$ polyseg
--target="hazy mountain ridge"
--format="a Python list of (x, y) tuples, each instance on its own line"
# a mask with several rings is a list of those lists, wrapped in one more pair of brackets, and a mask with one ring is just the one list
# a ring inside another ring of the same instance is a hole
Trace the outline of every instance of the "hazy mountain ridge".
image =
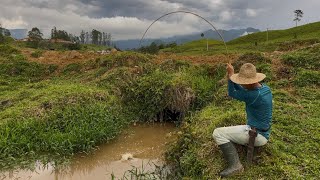
[[(150, 39), (144, 39), (141, 44), (145, 46), (151, 44), (152, 42), (163, 43), (167, 43), (176, 42), (177, 44), (181, 44), (192, 41), (201, 39), (201, 32), (200, 32), (198, 33), (197, 33), (185, 35), (174, 36), (166, 38)], [(243, 35), (244, 35), (256, 32), (260, 32), (260, 30), (251, 27), (247, 27), (249, 28), (243, 29), (218, 30), (223, 37), (225, 41), (229, 41), (237, 38)], [(123, 49), (128, 49), (139, 48), (140, 46), (140, 39), (130, 39), (126, 40), (120, 40), (114, 41), (114, 43), (118, 48)], [(9, 29), (12, 37), (16, 39), (22, 39), (27, 37), (27, 34), (28, 30), (26, 29)], [(207, 38), (211, 39), (222, 40), (221, 39), (217, 32), (214, 31), (210, 29), (204, 32), (204, 37), (202, 38)]]
[(27, 34), (28, 30), (26, 29), (9, 29), (10, 33), (11, 33), (11, 37), (15, 38), (16, 39), (22, 39), (27, 37)]
[[(159, 42), (167, 43), (176, 42), (177, 44), (181, 44), (192, 41), (202, 39), (201, 35), (201, 31), (200, 33), (197, 33), (185, 35), (173, 36), (168, 38), (150, 39), (145, 39), (142, 41), (142, 45), (145, 46), (151, 44), (152, 42), (156, 42), (161, 43)], [(237, 29), (223, 30), (219, 30), (220, 33), (223, 37), (225, 41), (229, 41), (237, 38), (243, 35), (252, 33), (257, 32), (261, 32), (259, 31), (261, 30), (250, 27), (249, 27), (245, 29)], [(139, 48), (140, 40), (141, 39), (132, 39), (130, 40), (119, 40), (114, 42), (118, 48), (122, 49), (126, 49)], [(222, 40), (217, 32), (210, 29), (204, 32), (204, 37), (202, 38), (207, 38), (211, 39)]]

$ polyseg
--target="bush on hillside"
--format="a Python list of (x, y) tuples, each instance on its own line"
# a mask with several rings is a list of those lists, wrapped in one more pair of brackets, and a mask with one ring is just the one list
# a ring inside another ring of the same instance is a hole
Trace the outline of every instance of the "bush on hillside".
[(170, 60), (167, 60), (163, 62), (159, 65), (161, 70), (169, 72), (174, 72), (179, 71), (185, 68), (189, 68), (191, 66), (190, 62), (177, 60), (173, 60), (169, 59)]
[(31, 78), (36, 79), (45, 77), (45, 76), (50, 74), (50, 72), (47, 65), (40, 64), (35, 62), (29, 62), (22, 60), (18, 60), (20, 61), (13, 61), (10, 63), (8, 63), (0, 64), (0, 74), (7, 76), (19, 76), (23, 78)]
[(167, 102), (165, 101), (168, 99), (165, 95), (165, 91), (168, 89), (172, 76), (162, 71), (157, 70), (152, 73), (141, 77), (140, 77), (123, 87), (122, 91), (123, 97), (123, 101), (127, 106), (130, 111), (137, 115), (138, 119), (144, 121), (148, 121), (153, 118), (166, 107)]
[(251, 63), (255, 65), (256, 67), (258, 64), (271, 63), (271, 61), (270, 59), (265, 57), (260, 53), (246, 53), (242, 55), (234, 62), (234, 67), (236, 71), (239, 70), (242, 65), (246, 63)]
[(15, 54), (15, 55), (20, 53), (19, 50), (16, 49), (8, 45), (0, 45), (0, 56), (7, 57), (11, 55)]
[(43, 52), (43, 51), (42, 51), (39, 50), (35, 51), (31, 53), (31, 57), (38, 58), (42, 56)]
[(64, 71), (62, 72), (66, 74), (79, 73), (81, 71), (82, 67), (83, 66), (79, 63), (72, 63), (70, 64), (69, 64), (65, 67), (64, 68), (62, 71)]
[(303, 40), (300, 40), (286, 41), (279, 44), (277, 50), (280, 51), (288, 51), (296, 49), (301, 47), (306, 46), (312, 45), (320, 42), (320, 40), (318, 39), (307, 39)]
[(315, 51), (315, 53), (313, 49), (309, 49), (311, 50), (304, 50), (286, 54), (282, 56), (282, 59), (285, 64), (292, 66), (296, 68), (304, 68), (314, 70), (320, 70), (320, 51)]
[(132, 52), (120, 52), (122, 53), (118, 53), (105, 57), (104, 59), (100, 60), (100, 66), (106, 67), (110, 68), (123, 66), (130, 67), (138, 66), (142, 64), (144, 64), (150, 61), (151, 56), (145, 55), (140, 53)]
[(297, 74), (296, 79), (295, 77), (294, 83), (298, 86), (302, 87), (307, 86), (320, 86), (320, 72), (318, 71), (308, 70), (300, 69)]

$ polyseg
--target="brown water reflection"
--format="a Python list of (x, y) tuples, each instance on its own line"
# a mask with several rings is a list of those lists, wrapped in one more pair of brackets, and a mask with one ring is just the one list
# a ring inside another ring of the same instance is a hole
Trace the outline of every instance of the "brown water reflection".
[[(153, 123), (151, 124), (140, 124), (131, 127), (123, 133), (116, 139), (108, 144), (99, 146), (99, 149), (92, 154), (88, 155), (80, 154), (73, 159), (71, 165), (62, 172), (54, 171), (50, 164), (46, 169), (38, 168), (36, 172), (24, 171), (16, 171), (4, 174), (6, 175), (5, 179), (15, 179), (17, 178), (22, 179), (43, 180), (41, 179), (50, 180), (88, 180), (111, 179), (111, 172), (117, 177), (121, 178), (126, 171), (132, 169), (132, 166), (139, 167), (143, 166), (144, 171), (152, 171), (154, 168), (153, 164), (160, 165), (163, 151), (164, 151), (165, 143), (173, 139), (172, 132), (176, 130), (174, 124), (164, 123)], [(121, 160), (121, 156), (127, 153), (133, 154), (134, 159), (126, 161)]]

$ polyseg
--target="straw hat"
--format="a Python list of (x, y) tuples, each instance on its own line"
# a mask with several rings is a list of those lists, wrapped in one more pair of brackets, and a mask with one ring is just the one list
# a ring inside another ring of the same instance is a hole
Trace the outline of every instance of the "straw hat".
[(234, 82), (234, 83), (241, 84), (253, 84), (262, 81), (266, 76), (266, 75), (262, 73), (258, 73), (256, 72), (256, 68), (253, 64), (249, 63), (246, 63), (241, 66), (239, 73), (235, 74), (230, 77), (230, 80)]

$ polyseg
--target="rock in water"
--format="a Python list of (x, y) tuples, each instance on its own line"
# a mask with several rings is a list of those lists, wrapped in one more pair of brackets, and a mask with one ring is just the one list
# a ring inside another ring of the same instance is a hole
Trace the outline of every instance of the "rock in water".
[(127, 154), (123, 154), (121, 160), (122, 161), (132, 160), (133, 159), (133, 155), (130, 153), (125, 153)]

